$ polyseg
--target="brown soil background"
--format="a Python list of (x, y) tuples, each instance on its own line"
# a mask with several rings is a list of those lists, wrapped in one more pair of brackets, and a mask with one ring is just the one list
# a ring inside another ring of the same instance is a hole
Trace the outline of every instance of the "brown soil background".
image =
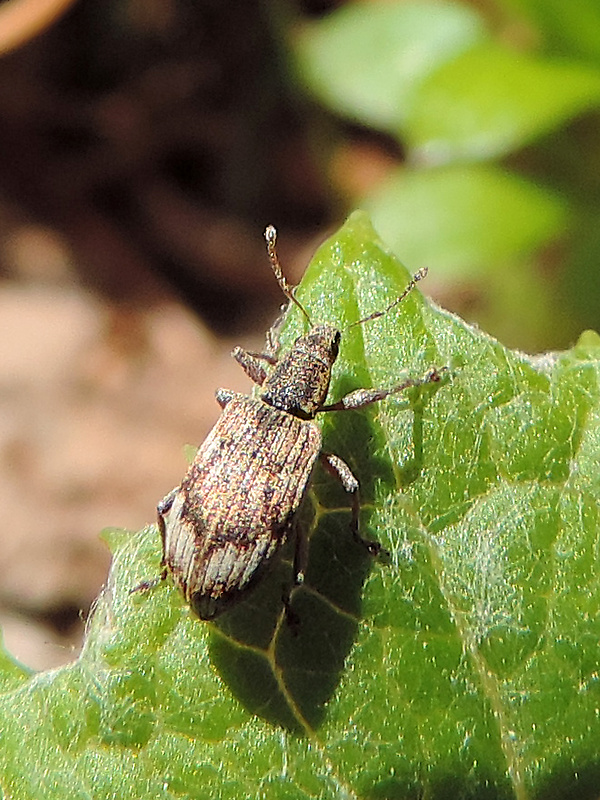
[[(179, 481), (186, 467), (183, 445), (200, 442), (219, 413), (213, 393), (219, 385), (245, 391), (250, 384), (228, 354), (235, 344), (257, 349), (282, 300), (268, 267), (261, 233), (268, 222), (280, 228), (280, 256), (292, 281), (297, 281), (313, 249), (345, 212), (320, 174), (320, 156), (298, 92), (291, 95), (272, 19), (264, 18), (264, 6), (251, 2), (201, 4), (174, 0), (79, 0), (60, 20), (0, 60), (0, 502), (4, 512), (0, 548), (0, 622), (8, 649), (23, 662), (39, 670), (73, 660), (79, 647), (86, 613), (105, 580), (111, 557), (98, 532), (110, 525), (134, 530), (154, 520), (156, 502)], [(359, 160), (346, 150), (339, 158), (346, 180), (363, 181), (367, 154), (362, 143)]]

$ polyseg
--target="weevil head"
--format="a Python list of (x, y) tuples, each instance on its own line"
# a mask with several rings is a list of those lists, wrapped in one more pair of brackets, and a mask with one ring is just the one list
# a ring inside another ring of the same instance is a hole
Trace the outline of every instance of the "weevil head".
[(312, 328), (309, 333), (296, 339), (290, 351), (281, 358), (273, 372), (265, 382), (261, 396), (264, 401), (277, 408), (305, 419), (311, 419), (325, 402), (329, 387), (332, 367), (338, 355), (341, 335), (338, 329), (328, 325), (320, 325)]

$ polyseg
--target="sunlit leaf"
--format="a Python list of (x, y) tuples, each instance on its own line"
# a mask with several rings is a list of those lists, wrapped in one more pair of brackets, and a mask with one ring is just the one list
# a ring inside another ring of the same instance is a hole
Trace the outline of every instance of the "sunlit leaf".
[[(599, 336), (588, 333), (571, 352), (534, 361), (510, 350), (413, 294), (387, 315), (346, 330), (331, 389), (333, 397), (358, 386), (393, 386), (408, 374), (421, 377), (432, 365), (449, 367), (444, 381), (387, 400), (365, 412), (330, 413), (324, 423), (325, 446), (345, 458), (362, 482), (364, 534), (380, 539), (390, 557), (373, 562), (350, 535), (348, 502), (333, 480), (318, 473), (304, 521), (312, 536), (306, 582), (292, 596), (295, 625), (285, 621), (280, 588), (290, 574), (290, 553), (250, 596), (213, 625), (193, 619), (168, 581), (146, 594), (130, 594), (131, 588), (159, 573), (160, 539), (154, 526), (135, 534), (107, 532), (115, 562), (96, 609), (81, 658), (71, 666), (20, 680), (0, 694), (0, 783), (4, 796), (24, 800), (87, 798), (389, 798), (479, 798), (596, 797), (600, 778), (597, 750), (600, 699), (599, 434)], [(347, 324), (386, 306), (406, 285), (408, 274), (376, 238), (365, 215), (357, 214), (317, 252), (298, 293), (316, 322)], [(304, 327), (302, 317), (293, 310), (281, 338), (284, 346)]]
[(479, 165), (457, 165), (430, 170), (398, 170), (364, 202), (371, 213), (375, 226), (386, 242), (410, 264), (426, 264), (437, 273), (450, 274), (456, 278), (472, 277), (498, 263), (518, 259), (557, 236), (565, 230), (568, 217), (567, 204), (557, 196), (534, 185), (523, 178), (496, 167)]
[(575, 116), (600, 104), (600, 71), (568, 62), (544, 60), (512, 52), (493, 44), (469, 50), (441, 67), (421, 85), (408, 113), (405, 126), (406, 139), (416, 158), (429, 163), (441, 163), (458, 159), (487, 159), (500, 156), (519, 148), (563, 124)]
[(331, 108), (367, 124), (395, 133), (400, 130), (417, 88), (424, 79), (443, 63), (485, 39), (487, 35), (478, 15), (465, 6), (440, 2), (424, 2), (349, 4), (322, 20), (306, 26), (296, 42), (295, 51), (299, 76), (303, 84)]

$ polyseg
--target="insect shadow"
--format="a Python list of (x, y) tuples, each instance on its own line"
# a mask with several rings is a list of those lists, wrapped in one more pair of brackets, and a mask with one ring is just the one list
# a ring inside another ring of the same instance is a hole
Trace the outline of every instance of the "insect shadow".
[[(210, 656), (217, 670), (234, 695), (248, 711), (291, 732), (303, 735), (318, 728), (325, 716), (327, 704), (338, 686), (346, 660), (356, 639), (362, 615), (364, 585), (373, 569), (389, 569), (384, 555), (376, 560), (352, 535), (347, 495), (336, 480), (317, 467), (308, 496), (299, 515), (298, 524), (309, 532), (309, 548), (304, 582), (292, 592), (287, 610), (282, 599), (282, 589), (293, 581), (293, 542), (288, 543), (268, 575), (244, 602), (231, 608), (214, 622), (210, 640)], [(419, 386), (412, 423), (413, 455), (405, 469), (395, 474), (385, 449), (385, 436), (378, 421), (376, 408), (348, 415), (336, 414), (324, 427), (325, 447), (341, 454), (361, 478), (361, 529), (366, 536), (375, 536), (369, 525), (370, 511), (378, 496), (398, 491), (398, 479), (405, 486), (420, 475), (422, 464), (422, 390)], [(344, 393), (355, 388), (348, 380), (338, 387)]]

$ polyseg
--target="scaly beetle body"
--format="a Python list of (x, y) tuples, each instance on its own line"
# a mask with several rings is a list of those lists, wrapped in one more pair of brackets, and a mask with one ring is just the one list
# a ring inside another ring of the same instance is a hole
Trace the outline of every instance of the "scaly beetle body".
[(324, 325), (298, 341), (265, 382), (259, 399), (220, 390), (217, 394), (223, 413), (199, 449), (180, 487), (168, 495), (158, 506), (159, 523), (163, 540), (163, 560), (193, 610), (203, 619), (213, 619), (238, 595), (255, 582), (262, 569), (287, 539), (309, 484), (313, 468), (322, 448), (321, 431), (312, 419), (324, 402), (328, 391), (331, 369), (337, 355), (340, 333)]
[[(216, 398), (224, 411), (202, 445), (182, 482), (158, 504), (158, 521), (163, 543), (163, 579), (169, 572), (200, 619), (213, 619), (250, 589), (291, 534), (317, 461), (338, 478), (353, 500), (351, 525), (354, 536), (373, 554), (380, 552), (380, 544), (363, 539), (359, 532), (359, 484), (349, 468), (339, 456), (322, 452), (322, 436), (314, 418), (319, 412), (360, 408), (414, 385), (439, 380), (439, 371), (433, 370), (421, 380), (409, 380), (389, 390), (358, 389), (332, 405), (326, 405), (332, 367), (337, 357), (341, 333), (330, 325), (318, 325), (296, 340), (289, 352), (278, 360), (272, 353), (256, 354), (236, 348), (232, 355), (262, 390), (257, 399), (220, 389)], [(284, 294), (300, 308), (310, 323), (307, 313), (294, 296), (281, 271), (275, 251), (276, 230), (269, 225), (265, 233), (271, 265)], [(303, 578), (304, 532), (296, 532), (295, 582), (300, 584)], [(424, 271), (416, 274), (401, 297), (382, 312), (377, 312), (366, 319), (376, 318), (398, 303), (424, 275)], [(264, 365), (272, 367), (270, 375)]]

